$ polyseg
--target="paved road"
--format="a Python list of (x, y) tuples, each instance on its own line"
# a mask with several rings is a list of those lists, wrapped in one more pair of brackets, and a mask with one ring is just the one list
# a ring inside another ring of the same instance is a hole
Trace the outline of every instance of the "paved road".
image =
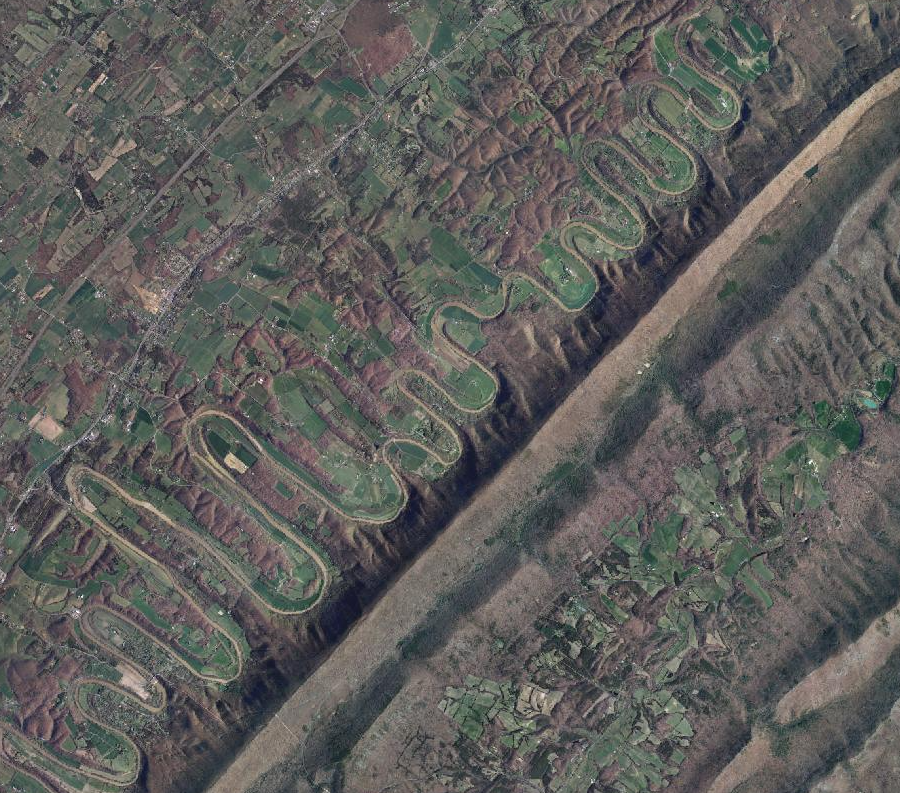
[[(147, 203), (141, 211), (134, 215), (128, 223), (118, 231), (97, 257), (70, 286), (49, 312), (26, 349), (18, 359), (0, 388), (0, 404), (4, 400), (26, 362), (49, 327), (57, 317), (57, 312), (67, 304), (77, 291), (109, 258), (121, 242), (146, 218), (156, 205), (172, 188), (240, 113), (247, 104), (253, 102), (270, 86), (295, 64), (323, 37), (333, 35), (334, 30), (330, 23), (336, 18), (326, 18), (318, 27), (316, 35), (312, 38), (235, 107), (197, 146), (187, 159)], [(340, 18), (346, 17), (347, 9), (340, 14)]]

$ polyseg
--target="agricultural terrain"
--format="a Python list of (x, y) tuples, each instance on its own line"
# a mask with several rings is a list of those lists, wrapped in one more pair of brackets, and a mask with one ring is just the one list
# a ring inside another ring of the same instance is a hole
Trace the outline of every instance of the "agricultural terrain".
[[(342, 790), (372, 790), (388, 778), (398, 790), (658, 790), (801, 790), (851, 756), (892, 705), (888, 658), (896, 647), (894, 558), (879, 527), (871, 530), (836, 495), (864, 472), (871, 476), (845, 495), (854, 510), (888, 509), (890, 485), (861, 497), (892, 469), (896, 415), (893, 411), (897, 244), (888, 224), (897, 208), (900, 151), (890, 96), (861, 116), (838, 148), (824, 158), (815, 183), (792, 177), (783, 192), (775, 180), (758, 198), (784, 193), (783, 202), (751, 223), (756, 201), (692, 265), (626, 341), (594, 369), (527, 446), (470, 505), (287, 704), (212, 790), (291, 791), (298, 773)], [(790, 746), (812, 763), (798, 775), (780, 760), (764, 785), (759, 772), (737, 777), (730, 764), (757, 731), (765, 735), (765, 758), (785, 757)], [(825, 703), (846, 718), (849, 667), (853, 684), (882, 675), (874, 706), (857, 719), (820, 724), (829, 744), (806, 730)], [(648, 339), (666, 337), (624, 387), (613, 384)], [(688, 320), (658, 315), (677, 305), (670, 296), (692, 307)], [(572, 425), (596, 415), (596, 430), (578, 433)], [(436, 595), (425, 603), (416, 598), (427, 583)], [(815, 353), (840, 348), (833, 361)], [(519, 508), (501, 510), (511, 496)], [(837, 327), (841, 344), (827, 334)], [(800, 597), (813, 584), (812, 600)]]
[[(0, 790), (33, 793), (239, 791), (513, 790), (590, 791), (827, 789), (878, 764), (893, 738), (894, 603), (900, 595), (891, 555), (897, 295), (900, 146), (891, 122), (900, 76), (900, 13), (892, 3), (634, 0), (516, 2), (205, 0), (28, 0), (0, 18), (0, 577)], [(850, 658), (871, 657), (839, 692), (834, 667), (852, 640)]]

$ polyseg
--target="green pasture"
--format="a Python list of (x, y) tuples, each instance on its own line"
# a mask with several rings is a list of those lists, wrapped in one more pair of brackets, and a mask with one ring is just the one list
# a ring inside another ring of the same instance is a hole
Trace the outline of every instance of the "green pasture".
[(0, 789), (6, 789), (13, 793), (51, 793), (49, 790), (36, 780), (18, 771), (0, 766)]
[(698, 114), (708, 125), (716, 129), (726, 129), (732, 126), (738, 118), (740, 110), (732, 95), (709, 81), (682, 60), (677, 51), (673, 32), (665, 28), (660, 28), (654, 36), (655, 60), (658, 71), (686, 94), (686, 104), (690, 100), (692, 110)]
[(553, 286), (553, 290), (568, 309), (579, 310), (585, 307), (593, 297), (597, 289), (597, 282), (586, 265), (555, 242), (545, 240), (537, 246), (544, 258), (539, 267), (542, 273)]
[(689, 110), (686, 104), (686, 98), (680, 88), (674, 86), (671, 91), (658, 84), (653, 84), (647, 92), (644, 110), (657, 124), (674, 132), (685, 145), (697, 149), (706, 149), (715, 144), (716, 133), (702, 124), (694, 113)]
[(659, 189), (675, 193), (683, 193), (695, 184), (697, 177), (695, 164), (688, 154), (665, 137), (647, 126), (638, 117), (623, 127), (620, 134), (639, 154), (642, 159), (659, 175), (653, 177), (652, 184)]
[[(317, 567), (307, 553), (282, 530), (254, 511), (245, 516), (247, 527), (236, 536), (233, 542), (226, 544), (201, 525), (185, 507), (173, 497), (151, 488), (148, 492), (132, 494), (137, 498), (147, 500), (177, 524), (200, 537), (219, 554), (241, 570), (243, 575), (263, 601), (275, 608), (286, 610), (301, 610), (317, 599), (322, 585)], [(140, 526), (140, 514), (111, 493), (98, 481), (87, 476), (86, 480), (95, 495), (94, 500), (100, 512), (114, 527), (126, 523), (132, 531), (140, 529), (145, 539), (153, 539), (154, 533)], [(257, 562), (259, 546), (273, 545), (283, 556), (275, 565), (266, 570), (261, 569)], [(213, 586), (217, 575), (231, 577), (225, 568), (216, 563), (215, 570), (204, 570), (208, 580)], [(138, 607), (152, 623), (155, 619), (153, 609), (142, 601)]]
[[(83, 615), (82, 619), (88, 620), (94, 632), (107, 645), (120, 648), (139, 659), (143, 657), (141, 648), (150, 643), (175, 656), (196, 674), (212, 676), (224, 679), (232, 679), (240, 671), (241, 663), (232, 644), (225, 638), (225, 634), (219, 629), (214, 630), (208, 635), (205, 628), (195, 627), (186, 624), (176, 625), (169, 624), (157, 615), (153, 621), (159, 632), (165, 632), (165, 639), (157, 638), (151, 639), (144, 631), (140, 630), (113, 611), (94, 609)], [(152, 607), (145, 602), (134, 606), (152, 614)]]
[(356, 436), (363, 445), (380, 445), (386, 440), (381, 429), (366, 418), (352, 402), (347, 399), (325, 372), (312, 367), (279, 375), (275, 380), (275, 389), (281, 405), (291, 407), (293, 417), (297, 420), (302, 433), (313, 441), (318, 440), (328, 428), (326, 418), (348, 435)]
[[(686, 709), (667, 691), (651, 692), (645, 690), (637, 693), (631, 701), (617, 708), (614, 718), (606, 724), (601, 732), (592, 737), (584, 751), (577, 754), (574, 760), (551, 783), (549, 789), (553, 793), (586, 793), (593, 788), (593, 783), (606, 769), (615, 768), (613, 776), (615, 793), (639, 793), (663, 788), (679, 771), (679, 762), (684, 760), (684, 752), (674, 751), (668, 761), (664, 760), (658, 748), (663, 738), (649, 729), (649, 724), (654, 724), (663, 735), (672, 736), (686, 745), (693, 732), (684, 714)], [(659, 716), (666, 714), (665, 724), (661, 724)]]
[[(736, 428), (717, 445), (717, 453), (701, 452), (697, 464), (674, 471), (677, 489), (670, 508), (651, 521), (643, 508), (601, 529), (609, 543), (596, 555), (586, 556), (576, 571), (581, 584), (574, 594), (563, 595), (534, 623), (533, 651), (523, 664), (549, 712), (569, 696), (568, 691), (589, 681), (596, 689), (596, 704), (601, 706), (591, 729), (581, 730), (582, 746), (560, 769), (548, 762), (557, 749), (557, 737), (535, 731), (517, 684), (468, 675), (460, 686), (448, 686), (438, 707), (454, 722), (463, 741), (473, 741), (488, 755), (513, 747), (533, 779), (543, 779), (557, 793), (588, 793), (601, 775), (610, 791), (633, 793), (664, 788), (678, 772), (695, 734), (686, 707), (676, 695), (685, 679), (683, 668), (708, 640), (709, 623), (702, 615), (715, 613), (728, 595), (764, 610), (774, 605), (768, 589), (775, 576), (764, 561), (768, 547), (753, 539), (743, 494), (750, 476), (748, 439), (744, 428)], [(648, 652), (635, 657), (623, 633), (637, 613), (650, 620)], [(511, 703), (518, 703), (514, 714), (506, 713)]]
[(489, 722), (495, 722), (502, 726), (502, 733), (499, 740), (503, 746), (514, 749), (522, 755), (535, 749), (539, 742), (533, 734), (537, 727), (536, 719), (523, 716), (516, 707), (518, 696), (517, 686), (511, 683), (501, 684), (489, 679), (468, 675), (461, 687), (448, 687), (438, 707), (458, 724), (461, 733), (472, 740), (479, 740)]
[(684, 104), (667, 91), (658, 90), (660, 91), (654, 91), (651, 100), (653, 106), (659, 113), (660, 117), (672, 127), (676, 129), (681, 129), (687, 122), (691, 115), (685, 111)]
[(636, 216), (636, 211), (627, 205), (624, 200), (615, 195), (590, 171), (583, 170), (581, 174), (581, 184), (590, 197), (594, 206), (591, 219), (584, 222), (589, 226), (595, 226), (600, 234), (610, 243), (622, 249), (631, 249), (637, 247), (642, 242), (644, 234), (643, 226)]
[(60, 753), (60, 759), (64, 761), (69, 752), (73, 755), (79, 750), (83, 750), (88, 747), (96, 755), (101, 766), (108, 772), (125, 778), (136, 772), (141, 760), (124, 737), (91, 720), (85, 720), (77, 724), (74, 719), (68, 718), (67, 723), (71, 732), (60, 747), (66, 754)]
[(461, 370), (445, 364), (446, 369), (439, 382), (449, 398), (458, 406), (465, 410), (478, 411), (485, 409), (492, 403), (496, 395), (497, 386), (493, 378), (480, 366), (474, 363), (469, 363), (465, 369)]
[[(265, 438), (257, 437), (258, 441), (270, 458), (298, 481), (327, 501), (353, 517), (372, 520), (390, 520), (398, 514), (406, 498), (400, 484), (385, 464), (365, 462), (333, 445), (319, 458), (322, 469), (329, 477), (327, 486), (303, 468), (287, 454)], [(213, 433), (226, 442), (211, 450), (222, 460), (229, 449), (251, 449), (248, 431), (235, 421), (212, 415), (200, 419), (200, 430), (209, 436)]]
[(771, 51), (772, 45), (762, 28), (756, 23), (748, 23), (738, 15), (731, 18), (731, 27), (735, 34), (740, 37), (751, 52), (758, 55), (768, 54)]
[(890, 361), (884, 363), (876, 376), (866, 385), (851, 392), (846, 403), (836, 408), (824, 400), (814, 403), (811, 411), (800, 409), (795, 418), (800, 437), (780, 453), (762, 470), (761, 487), (771, 507), (778, 515), (789, 519), (820, 507), (829, 500), (825, 484), (831, 466), (838, 457), (858, 449), (862, 441), (863, 428), (858, 415), (875, 413), (883, 407), (892, 395), (896, 374), (896, 365)]
[(444, 322), (444, 331), (454, 342), (471, 354), (476, 354), (486, 346), (487, 340), (482, 331), (482, 322), (474, 315), (464, 309), (454, 306), (450, 306), (442, 310), (441, 317)]
[[(112, 783), (105, 783), (86, 777), (79, 773), (78, 761), (72, 758), (62, 756), (60, 752), (49, 749), (42, 743), (41, 748), (48, 752), (52, 756), (48, 757), (37, 750), (30, 741), (17, 734), (6, 734), (5, 738), (9, 743), (16, 753), (26, 758), (36, 767), (45, 769), (51, 776), (59, 780), (75, 791), (103, 791), (103, 793), (113, 793), (123, 788)], [(28, 792), (35, 791), (43, 793), (44, 787), (22, 788)], [(25, 775), (19, 773), (18, 780), (26, 780)]]
[(794, 442), (762, 470), (761, 487), (771, 507), (777, 514), (790, 517), (815, 509), (825, 504), (829, 497), (824, 485), (831, 465), (839, 456), (857, 448), (861, 440), (862, 428), (849, 406), (837, 411), (824, 401), (814, 405), (814, 417), (802, 411), (797, 418), (798, 426), (805, 430), (800, 439)]
[(546, 303), (546, 298), (530, 281), (516, 278), (510, 283), (507, 301), (507, 310), (511, 313), (516, 311), (523, 306), (530, 306), (533, 310)]
[(396, 351), (382, 329), (371, 327), (364, 333), (336, 319), (336, 307), (313, 293), (302, 294), (295, 306), (291, 306), (274, 299), (263, 311), (265, 317), (279, 327), (295, 335), (305, 347), (325, 360), (347, 379), (351, 379), (369, 363), (391, 356)]
[(607, 260), (614, 260), (622, 258), (627, 254), (623, 250), (612, 245), (602, 238), (590, 228), (577, 224), (570, 224), (564, 228), (560, 235), (561, 244), (569, 247), (588, 262), (601, 262)]
[[(257, 594), (272, 607), (284, 610), (301, 610), (317, 600), (323, 584), (317, 567), (309, 555), (287, 534), (255, 510), (245, 509), (245, 525), (231, 543), (225, 543), (200, 524), (190, 511), (173, 497), (151, 488), (149, 493), (133, 494), (137, 498), (150, 501), (176, 523), (200, 537), (238, 568)], [(100, 482), (87, 476), (88, 481), (96, 491), (107, 496), (100, 506), (111, 522), (136, 514), (119, 499), (108, 493)], [(217, 433), (210, 431), (207, 441), (224, 455), (230, 450), (246, 463), (256, 460), (245, 445), (232, 447)], [(278, 548), (280, 558), (275, 565), (263, 571), (257, 563), (261, 545)], [(153, 620), (153, 614), (146, 613), (147, 618)]]
[(77, 570), (96, 554), (104, 541), (95, 533), (89, 533), (85, 542), (85, 532), (81, 531), (76, 524), (65, 523), (60, 531), (58, 539), (53, 543), (46, 543), (37, 548), (32, 548), (20, 561), (20, 567), (30, 578), (47, 584), (73, 588), (77, 586), (77, 581), (71, 577), (73, 571)]
[[(68, 735), (58, 744), (43, 741), (40, 747), (45, 754), (40, 753), (30, 739), (13, 732), (7, 733), (4, 738), (14, 745), (20, 755), (28, 758), (37, 766), (69, 783), (77, 790), (82, 790), (88, 781), (79, 772), (88, 765), (121, 779), (131, 778), (137, 772), (141, 759), (132, 746), (121, 734), (106, 727), (94, 719), (104, 717), (86, 701), (82, 686), (78, 703), (71, 703), (64, 695), (57, 704), (58, 712), (68, 729)], [(58, 674), (62, 654), (54, 654), (54, 648), (43, 644), (42, 640), (32, 637), (23, 645), (15, 642), (5, 644), (0, 663), (0, 691), (9, 705), (15, 702), (15, 694), (6, 682), (6, 660), (32, 658), (44, 666), (47, 674)], [(104, 661), (97, 659), (82, 667), (82, 673), (116, 682), (119, 676), (115, 669)], [(11, 776), (0, 767), (0, 789), (43, 790), (39, 787), (30, 787), (23, 780), (20, 788), (3, 787), (4, 782), (9, 785)], [(74, 718), (71, 709), (74, 704), (78, 705), (87, 718)], [(115, 786), (96, 783), (94, 790), (108, 790)], [(2, 719), (10, 719), (12, 726), (19, 727), (18, 720), (8, 714)]]
[(441, 303), (455, 299), (473, 307), (483, 314), (494, 314), (502, 309), (501, 278), (474, 260), (456, 237), (440, 227), (432, 226), (426, 231), (419, 229), (415, 233), (421, 235), (422, 242), (427, 239), (431, 255), (423, 262), (401, 267), (393, 287), (397, 294), (408, 298), (414, 307), (418, 325), (426, 340), (430, 338), (429, 314)]
[(725, 19), (714, 19), (707, 15), (702, 14), (692, 20), (691, 25), (712, 60), (714, 71), (740, 85), (751, 83), (768, 70), (771, 45), (764, 32), (756, 23), (749, 23), (739, 16), (732, 17), (729, 25), (725, 25)]
[[(397, 440), (391, 444), (391, 450), (396, 456), (397, 463), (403, 470), (417, 475), (428, 481), (435, 481), (445, 474), (448, 469), (431, 453), (423, 449), (416, 444), (403, 440)], [(445, 453), (445, 459), (453, 456), (452, 450)]]
[[(400, 464), (404, 469), (430, 477), (439, 475), (445, 471), (445, 467), (438, 461), (437, 456), (444, 460), (453, 460), (459, 452), (457, 440), (442, 423), (438, 422), (426, 411), (397, 391), (395, 398), (398, 404), (386, 414), (385, 422), (394, 438), (409, 438), (431, 450), (427, 454), (417, 446), (396, 440), (390, 444), (400, 452)], [(426, 399), (427, 403), (452, 420), (453, 408), (447, 411), (441, 410), (442, 404), (434, 399)], [(407, 376), (406, 382), (411, 387), (419, 378)]]

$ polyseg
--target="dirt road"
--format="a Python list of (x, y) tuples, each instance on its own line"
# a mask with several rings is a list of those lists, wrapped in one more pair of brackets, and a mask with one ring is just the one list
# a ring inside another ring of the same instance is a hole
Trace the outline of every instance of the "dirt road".
[(900, 69), (878, 82), (843, 111), (742, 210), (732, 223), (698, 256), (623, 341), (604, 358), (546, 422), (528, 444), (494, 477), (353, 629), (329, 657), (252, 740), (209, 789), (209, 793), (244, 793), (266, 769), (297, 754), (309, 726), (329, 715), (365, 683), (380, 665), (398, 655), (398, 644), (424, 622), (434, 604), (489, 560), (484, 540), (493, 535), (509, 513), (510, 505), (526, 505), (558, 461), (584, 442), (594, 442), (602, 430), (605, 407), (621, 386), (635, 379), (637, 365), (648, 358), (705, 291), (732, 256), (754, 236), (760, 223), (786, 198), (808, 170), (836, 152), (864, 114), (876, 104), (900, 91)]

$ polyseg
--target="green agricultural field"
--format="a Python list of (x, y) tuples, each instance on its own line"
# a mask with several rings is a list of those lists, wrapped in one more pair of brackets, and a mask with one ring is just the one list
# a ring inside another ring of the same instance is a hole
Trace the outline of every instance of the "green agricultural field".
[(8, 790), (12, 793), (51, 793), (48, 788), (32, 777), (23, 772), (0, 765), (0, 784), (5, 785), (4, 789)]
[(620, 134), (657, 174), (651, 180), (652, 185), (662, 191), (678, 194), (687, 191), (695, 184), (697, 177), (696, 165), (688, 152), (661, 133), (650, 128), (641, 119), (637, 118), (622, 128)]
[[(387, 446), (387, 450), (409, 448), (411, 444), (419, 451), (409, 461), (414, 467), (407, 469), (405, 459), (401, 459), (401, 468), (418, 473), (439, 476), (456, 460), (460, 452), (459, 442), (454, 432), (434, 412), (445, 407), (441, 412), (449, 417), (453, 416), (455, 410), (441, 393), (420, 376), (410, 373), (403, 381), (404, 387), (423, 401), (427, 408), (415, 403), (409, 411), (393, 411), (387, 415), (386, 420), (392, 431), (392, 439)], [(427, 459), (424, 468), (416, 461), (422, 453)]]
[(824, 505), (829, 497), (824, 485), (830, 467), (839, 456), (856, 451), (862, 440), (862, 428), (858, 416), (863, 413), (879, 411), (893, 392), (896, 368), (892, 362), (886, 362), (879, 376), (867, 385), (855, 391), (843, 406), (835, 407), (825, 400), (814, 403), (811, 412), (800, 408), (795, 419), (800, 437), (778, 455), (762, 472), (761, 481), (762, 490), (775, 513), (789, 520)]
[(677, 129), (684, 124), (689, 115), (684, 108), (684, 104), (667, 91), (654, 91), (652, 100), (654, 108), (659, 112), (661, 118), (671, 126)]
[(597, 284), (596, 279), (582, 260), (567, 251), (556, 243), (545, 241), (538, 246), (545, 257), (539, 266), (541, 271), (552, 285), (552, 290), (569, 310), (578, 310), (584, 308), (596, 294)]
[[(234, 571), (238, 572), (238, 584), (249, 587), (270, 609), (291, 613), (301, 612), (319, 600), (324, 586), (323, 575), (309, 551), (302, 547), (292, 527), (276, 525), (270, 518), (248, 504), (241, 532), (232, 542), (225, 543), (206, 528), (178, 500), (149, 488), (144, 493), (128, 492), (128, 498), (114, 496), (103, 481), (86, 473), (81, 481), (86, 481), (99, 499), (105, 499), (97, 508), (112, 522), (127, 514), (132, 527), (138, 528), (147, 509), (156, 509), (190, 543), (193, 536), (203, 543), (218, 576), (234, 578)], [(270, 545), (278, 549), (277, 562), (261, 570), (257, 561), (260, 550)], [(242, 446), (235, 449), (235, 456), (248, 464), (255, 463), (255, 458)], [(210, 445), (215, 447), (214, 437), (224, 444), (220, 437), (210, 433)]]
[(756, 22), (748, 24), (745, 20), (737, 16), (733, 16), (730, 23), (732, 30), (740, 37), (751, 51), (755, 54), (761, 55), (769, 53), (772, 49), (772, 45), (762, 28)]
[[(701, 647), (703, 616), (712, 619), (727, 597), (744, 598), (750, 608), (765, 611), (774, 604), (767, 588), (775, 578), (764, 557), (774, 542), (764, 546), (753, 537), (743, 492), (752, 471), (746, 431), (739, 426), (723, 438), (715, 455), (703, 450), (696, 464), (674, 470), (675, 495), (657, 520), (650, 520), (643, 509), (601, 529), (610, 543), (599, 556), (586, 555), (578, 572), (581, 585), (574, 594), (565, 594), (534, 624), (533, 652), (521, 662), (528, 682), (496, 681), (469, 674), (459, 686), (448, 685), (438, 706), (454, 723), (477, 763), (511, 747), (526, 765), (544, 776), (551, 769), (541, 761), (562, 750), (561, 738), (538, 719), (550, 715), (571, 689), (589, 680), (606, 715), (577, 728), (583, 741), (564, 766), (553, 774), (548, 789), (568, 793), (587, 793), (601, 774), (616, 793), (658, 789), (677, 774), (695, 735), (685, 707), (676, 695), (683, 670)], [(637, 617), (652, 614), (647, 653), (637, 659), (622, 636)]]
[(691, 24), (702, 45), (708, 52), (716, 72), (738, 85), (751, 83), (768, 70), (771, 45), (761, 28), (755, 23), (748, 24), (744, 19), (738, 16), (733, 16), (727, 25), (724, 18), (714, 18), (702, 14), (692, 20)]
[(496, 396), (497, 386), (496, 382), (482, 366), (473, 362), (464, 369), (460, 369), (447, 365), (440, 384), (450, 398), (457, 406), (466, 411), (480, 411), (490, 406)]
[(618, 147), (605, 140), (601, 140), (592, 144), (589, 151), (595, 165), (604, 167), (616, 175), (622, 187), (642, 198), (649, 200), (658, 199), (660, 194), (652, 185), (646, 173), (635, 160)]
[[(126, 631), (130, 636), (140, 632), (151, 637), (147, 630), (154, 630), (152, 641), (173, 653), (197, 673), (226, 681), (237, 675), (241, 667), (242, 633), (238, 627), (223, 618), (210, 619), (197, 602), (172, 576), (167, 570), (117, 538), (130, 535), (149, 538), (153, 532), (144, 527), (142, 517), (93, 478), (88, 498), (103, 520), (97, 523), (107, 538), (119, 543), (123, 561), (120, 571), (121, 581), (130, 575), (140, 582), (140, 586), (129, 593), (114, 596), (110, 607), (105, 604), (89, 611), (93, 616), (86, 618), (102, 641), (116, 645), (116, 631)], [(194, 626), (185, 620), (174, 622), (167, 615), (171, 610), (193, 614)], [(136, 615), (127, 617), (116, 612), (117, 607), (139, 614), (147, 622), (139, 628)]]
[(322, 469), (328, 478), (327, 488), (318, 479), (296, 463), (293, 458), (267, 440), (254, 437), (233, 419), (227, 419), (218, 415), (205, 415), (199, 421), (199, 431), (204, 434), (211, 452), (220, 464), (229, 467), (225, 457), (232, 455), (248, 469), (256, 465), (260, 450), (278, 470), (283, 472), (298, 486), (351, 515), (373, 521), (386, 521), (396, 516), (404, 502), (404, 491), (388, 466), (383, 463), (367, 463), (348, 453), (337, 449), (328, 450), (321, 458)]
[(639, 215), (626, 201), (612, 192), (602, 181), (594, 168), (583, 170), (581, 182), (595, 207), (591, 217), (584, 221), (584, 226), (594, 229), (606, 242), (623, 250), (634, 249), (640, 245), (644, 236), (644, 227)]
[[(23, 760), (26, 767), (37, 767), (66, 784), (68, 788), (78, 791), (86, 790), (110, 793), (121, 790), (123, 786), (113, 781), (106, 781), (80, 773), (77, 760), (69, 759), (67, 763), (60, 754), (47, 750), (16, 734), (5, 733), (5, 738), (11, 750), (11, 757), (16, 760)], [(14, 778), (23, 793), (46, 793), (44, 787), (20, 771)], [(132, 759), (139, 759), (134, 754)]]
[(622, 250), (612, 245), (603, 238), (587, 224), (574, 223), (564, 228), (560, 236), (560, 244), (571, 251), (577, 256), (586, 261), (593, 261), (614, 260), (622, 258), (628, 254)]
[(654, 36), (655, 60), (658, 72), (684, 95), (686, 105), (690, 102), (691, 108), (703, 123), (714, 129), (727, 129), (737, 121), (740, 110), (739, 102), (731, 91), (718, 86), (704, 77), (694, 68), (686, 64), (678, 53), (675, 42), (675, 33), (665, 28), (660, 28)]
[[(84, 618), (84, 624), (99, 641), (115, 646), (120, 645), (138, 648), (150, 640), (166, 652), (171, 652), (197, 676), (215, 681), (227, 682), (237, 676), (241, 669), (241, 657), (236, 651), (233, 643), (229, 641), (218, 631), (209, 637), (204, 630), (184, 625), (179, 627), (170, 623), (158, 614), (151, 603), (146, 598), (135, 598), (133, 605), (157, 628), (166, 634), (165, 642), (149, 638), (149, 634), (114, 612), (101, 609), (91, 610)], [(170, 601), (177, 606), (178, 602)]]
[(681, 93), (674, 88), (670, 90), (660, 84), (654, 84), (648, 93), (647, 112), (654, 121), (677, 133), (680, 140), (696, 148), (702, 149), (706, 148), (714, 142), (714, 133), (702, 124), (686, 107)]
[(450, 339), (463, 348), (469, 353), (474, 355), (481, 351), (487, 344), (487, 340), (482, 331), (481, 322), (476, 316), (457, 306), (450, 306), (442, 311), (441, 317), (444, 321), (444, 329)]

